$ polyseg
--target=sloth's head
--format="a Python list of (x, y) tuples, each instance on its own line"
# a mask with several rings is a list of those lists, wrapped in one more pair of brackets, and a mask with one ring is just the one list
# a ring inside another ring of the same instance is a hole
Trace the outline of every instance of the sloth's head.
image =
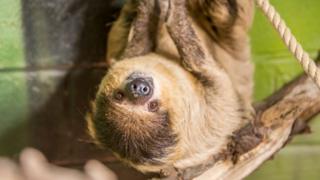
[(185, 99), (194, 89), (192, 83), (196, 83), (192, 76), (177, 64), (155, 54), (150, 54), (146, 56), (122, 60), (116, 63), (110, 68), (101, 83), (93, 105), (93, 110), (88, 119), (89, 130), (91, 135), (100, 146), (111, 149), (119, 157), (137, 165), (141, 164), (160, 165), (163, 161), (167, 161), (171, 153), (177, 146), (179, 139), (179, 134), (175, 129), (175, 125), (184, 119), (186, 113), (181, 111), (183, 105), (189, 106)]

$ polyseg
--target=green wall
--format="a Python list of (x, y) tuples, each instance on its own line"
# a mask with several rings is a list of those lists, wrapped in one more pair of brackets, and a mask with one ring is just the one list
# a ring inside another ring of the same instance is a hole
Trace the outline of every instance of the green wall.
[(24, 146), (26, 139), (25, 127), (27, 112), (27, 98), (26, 77), (23, 69), (25, 65), (23, 47), (23, 37), (21, 21), (21, 9), (20, 0), (0, 0), (0, 155), (10, 155), (15, 154)]
[[(256, 15), (253, 28), (251, 34), (251, 38), (253, 54), (253, 59), (256, 65), (255, 85), (255, 97), (259, 100), (268, 95), (301, 71), (300, 67), (284, 45), (276, 32), (261, 12), (260, 9), (256, 9)], [(301, 43), (304, 48), (315, 58), (316, 53), (320, 48), (320, 20), (317, 16), (320, 12), (320, 1), (316, 0), (281, 0), (283, 1), (275, 0), (271, 0), (271, 2), (280, 13), (296, 37)]]

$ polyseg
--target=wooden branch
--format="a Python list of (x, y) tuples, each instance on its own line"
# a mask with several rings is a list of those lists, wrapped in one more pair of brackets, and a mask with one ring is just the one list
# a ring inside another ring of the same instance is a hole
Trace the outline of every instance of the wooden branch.
[(201, 165), (182, 170), (180, 170), (177, 176), (172, 178), (179, 179), (242, 179), (251, 173), (286, 145), (289, 140), (295, 135), (300, 133), (309, 132), (309, 128), (307, 124), (310, 119), (320, 112), (320, 91), (310, 78), (305, 75), (301, 75), (289, 83), (262, 102), (255, 106), (257, 115), (255, 120), (238, 131), (234, 133), (234, 136), (230, 138), (229, 144), (225, 151), (213, 156)]

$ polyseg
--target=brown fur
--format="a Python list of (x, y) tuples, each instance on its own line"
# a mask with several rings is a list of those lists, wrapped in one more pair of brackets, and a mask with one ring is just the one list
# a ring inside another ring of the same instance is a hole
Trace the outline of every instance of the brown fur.
[[(101, 147), (109, 148), (123, 160), (143, 172), (157, 172), (162, 168), (172, 166), (183, 168), (199, 164), (213, 153), (217, 153), (226, 147), (226, 141), (238, 127), (242, 126), (250, 108), (252, 91), (252, 76), (253, 68), (250, 62), (250, 49), (247, 32), (251, 24), (253, 13), (253, 5), (252, 0), (188, 0), (188, 13), (184, 7), (184, 0), (175, 0), (171, 7), (178, 11), (171, 11), (166, 22), (160, 19), (157, 31), (154, 52), (143, 53), (138, 56), (130, 56), (120, 61), (116, 60), (135, 35), (130, 28), (133, 23), (128, 20), (128, 16), (133, 14), (135, 7), (130, 0), (125, 6), (119, 18), (114, 25), (109, 35), (108, 50), (108, 60), (112, 66), (102, 81), (93, 106), (93, 112), (88, 115), (88, 127), (91, 135)], [(152, 98), (145, 104), (140, 105), (132, 104), (126, 99), (118, 103), (113, 97), (114, 92), (123, 89), (128, 77), (131, 73), (136, 73), (142, 77), (152, 78), (154, 85), (154, 92)], [(155, 100), (161, 104), (156, 112), (149, 112), (148, 107), (149, 103)], [(161, 4), (161, 8), (168, 7)]]
[[(114, 151), (120, 156), (134, 163), (144, 163), (157, 164), (161, 163), (156, 159), (161, 159), (162, 157), (167, 155), (166, 148), (173, 146), (175, 144), (176, 136), (174, 135), (170, 125), (170, 120), (166, 111), (161, 111), (154, 114), (133, 114), (128, 116), (127, 112), (116, 105), (107, 97), (101, 96), (96, 99), (97, 106), (101, 107), (95, 113), (94, 121), (98, 136), (96, 138), (105, 148), (109, 148)], [(135, 124), (140, 124), (136, 128)], [(117, 119), (117, 121), (113, 120)]]

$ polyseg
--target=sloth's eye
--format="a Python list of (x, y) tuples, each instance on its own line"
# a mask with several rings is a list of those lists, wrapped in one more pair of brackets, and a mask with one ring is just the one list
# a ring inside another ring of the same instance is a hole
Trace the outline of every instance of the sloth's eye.
[(156, 112), (159, 108), (159, 102), (156, 100), (151, 101), (148, 105), (148, 110), (151, 112)]
[(118, 101), (122, 101), (124, 97), (124, 93), (120, 91), (116, 91), (114, 94), (114, 99), (116, 99)]

